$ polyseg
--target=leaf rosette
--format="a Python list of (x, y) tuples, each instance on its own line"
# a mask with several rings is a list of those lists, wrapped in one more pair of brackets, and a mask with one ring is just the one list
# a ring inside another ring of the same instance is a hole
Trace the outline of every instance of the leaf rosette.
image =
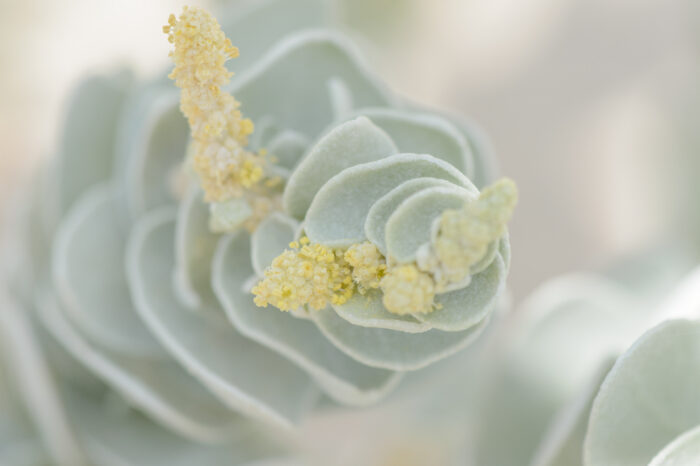
[[(459, 119), (419, 109), (400, 100), (376, 80), (347, 40), (333, 31), (309, 28), (322, 25), (317, 2), (296, 2), (293, 10), (283, 1), (263, 3), (245, 15), (224, 19), (224, 29), (242, 51), (236, 74), (221, 90), (239, 101), (245, 153), (265, 160), (261, 176), (252, 165), (250, 176), (260, 189), (251, 195), (219, 195), (202, 175), (199, 130), (173, 82), (162, 78), (138, 84), (126, 73), (85, 80), (73, 97), (59, 154), (40, 181), (32, 209), (28, 236), (37, 313), (47, 338), (106, 386), (154, 422), (196, 443), (222, 443), (239, 434), (249, 419), (283, 427), (297, 424), (322, 396), (339, 405), (371, 405), (392, 391), (406, 371), (417, 371), (464, 348), (480, 335), (504, 286), (511, 253), (505, 226), (516, 199), (513, 184), (506, 180), (485, 188), (492, 176), (489, 149), (476, 127)], [(273, 12), (282, 24), (266, 29), (261, 22)]]

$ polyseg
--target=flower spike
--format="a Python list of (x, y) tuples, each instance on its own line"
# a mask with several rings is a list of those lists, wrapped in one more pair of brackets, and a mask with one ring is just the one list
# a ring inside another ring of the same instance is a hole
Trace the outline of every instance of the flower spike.
[(163, 30), (174, 47), (170, 54), (176, 66), (169, 76), (181, 90), (181, 109), (187, 118), (191, 129), (195, 147), (193, 166), (199, 176), (207, 202), (221, 202), (243, 196), (245, 190), (254, 186), (263, 178), (265, 161), (262, 155), (247, 150), (248, 138), (253, 131), (253, 124), (250, 119), (244, 118), (239, 109), (240, 103), (231, 95), (221, 90), (228, 83), (233, 73), (229, 72), (224, 65), (227, 60), (238, 56), (238, 51), (225, 36), (215, 18), (203, 9), (185, 6), (179, 18), (171, 15)]

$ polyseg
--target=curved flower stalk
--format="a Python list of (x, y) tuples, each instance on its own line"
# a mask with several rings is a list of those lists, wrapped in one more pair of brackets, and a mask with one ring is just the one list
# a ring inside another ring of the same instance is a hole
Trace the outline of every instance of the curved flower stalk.
[[(198, 464), (243, 464), (254, 458), (279, 455), (280, 429), (294, 426), (317, 405), (320, 394), (335, 404), (354, 406), (376, 403), (394, 389), (405, 372), (420, 370), (472, 343), (485, 327), (505, 283), (511, 253), (505, 226), (517, 197), (512, 182), (504, 180), (491, 185), (487, 147), (471, 124), (403, 105), (372, 76), (351, 45), (334, 31), (298, 29), (318, 25), (320, 1), (298, 2), (301, 11), (287, 12), (289, 1), (267, 1), (246, 15), (222, 21), (241, 50), (234, 77), (223, 66), (235, 52), (210, 15), (191, 8), (164, 28), (173, 40), (177, 87), (164, 77), (138, 84), (127, 72), (85, 81), (73, 98), (61, 150), (33, 196), (26, 237), (32, 287), (24, 283), (26, 307), (35, 315), (43, 345), (65, 362), (51, 360), (51, 366), (81, 374), (57, 382), (70, 422), (88, 459), (102, 465), (110, 455), (128, 464), (173, 464), (175, 457), (200, 457)], [(265, 24), (270, 14), (284, 19), (274, 31)], [(237, 39), (236, 34), (248, 30), (261, 37)]]

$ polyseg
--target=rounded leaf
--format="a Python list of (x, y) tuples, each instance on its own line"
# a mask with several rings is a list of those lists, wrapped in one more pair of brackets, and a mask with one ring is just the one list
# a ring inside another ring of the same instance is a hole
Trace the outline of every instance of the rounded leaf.
[(301, 161), (291, 175), (285, 188), (283, 199), (284, 208), (289, 215), (298, 218), (303, 218), (314, 197), (323, 184), (346, 168), (360, 164), (377, 160), (397, 153), (396, 147), (388, 135), (366, 118), (360, 117), (337, 126), (322, 138)]
[(495, 306), (505, 285), (506, 268), (499, 254), (484, 271), (472, 276), (468, 286), (452, 291), (435, 295), (435, 302), (438, 308), (429, 313), (415, 314), (414, 317), (421, 322), (428, 324), (433, 328), (448, 331), (458, 331), (470, 328), (485, 319)]
[(393, 389), (399, 377), (392, 371), (369, 367), (354, 360), (335, 347), (316, 327), (312, 321), (295, 317), (289, 313), (272, 308), (260, 308), (253, 303), (253, 295), (243, 288), (243, 284), (253, 273), (250, 257), (250, 241), (246, 234), (240, 233), (221, 241), (215, 257), (213, 272), (214, 288), (230, 320), (239, 331), (248, 337), (276, 351), (311, 374), (328, 395), (341, 402), (353, 404), (366, 404), (377, 400)]
[(443, 179), (468, 189), (472, 186), (470, 181), (459, 171), (445, 162), (428, 155), (408, 154), (398, 154), (378, 161), (354, 166), (343, 171), (331, 179), (319, 190), (306, 215), (305, 230), (311, 241), (334, 247), (346, 247), (365, 240), (364, 225), (372, 205), (391, 190), (410, 179), (428, 177)]
[(52, 267), (53, 282), (59, 297), (70, 317), (91, 339), (115, 351), (125, 354), (144, 356), (159, 356), (163, 354), (161, 347), (147, 330), (133, 308), (128, 289), (124, 270), (127, 224), (121, 218), (117, 199), (109, 187), (102, 186), (93, 189), (76, 204), (59, 228), (54, 245)]
[(371, 328), (354, 325), (339, 316), (331, 308), (314, 312), (313, 319), (325, 336), (344, 352), (361, 363), (374, 367), (398, 371), (417, 370), (452, 354), (465, 347), (477, 338), (487, 323), (488, 318), (467, 330), (460, 332), (445, 332), (438, 330), (431, 330), (421, 333), (410, 333), (380, 328)]
[(385, 236), (388, 258), (400, 263), (405, 263), (415, 261), (417, 251), (422, 245), (430, 243), (433, 238), (435, 221), (440, 218), (441, 214), (448, 209), (459, 209), (472, 198), (467, 191), (455, 186), (451, 188), (445, 187), (436, 187), (423, 190), (411, 196), (399, 205), (389, 218), (386, 225)]
[(619, 358), (602, 385), (592, 407), (584, 453), (585, 465), (607, 464), (619, 466), (648, 464), (660, 451), (676, 437), (688, 430), (700, 425), (700, 404), (697, 399), (700, 380), (700, 321), (675, 320), (663, 323), (645, 333)]
[(387, 254), (385, 238), (386, 224), (389, 218), (399, 205), (409, 197), (427, 188), (440, 186), (447, 187), (455, 186), (448, 181), (435, 178), (416, 178), (405, 181), (377, 200), (372, 206), (369, 211), (365, 222), (364, 229), (366, 237), (370, 241), (385, 255)]
[[(170, 273), (174, 264), (174, 212), (168, 208), (148, 214), (135, 226), (129, 242), (128, 265), (130, 284), (138, 312), (156, 337), (187, 370), (226, 405), (247, 415), (286, 426), (299, 422), (301, 417), (313, 402), (315, 392), (306, 374), (275, 353), (241, 335), (226, 321), (220, 308), (194, 313), (183, 307), (177, 300), (169, 285)], [(274, 382), (281, 379), (286, 382), (283, 390)]]

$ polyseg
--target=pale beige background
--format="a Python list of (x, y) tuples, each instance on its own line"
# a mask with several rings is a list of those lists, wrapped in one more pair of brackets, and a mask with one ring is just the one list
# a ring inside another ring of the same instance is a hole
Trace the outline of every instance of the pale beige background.
[[(698, 160), (687, 139), (697, 107), (699, 9), (693, 0), (349, 0), (343, 18), (362, 30), (361, 42), (374, 65), (393, 87), (414, 100), (472, 115), (491, 134), (502, 172), (518, 181), (522, 199), (511, 228), (514, 257), (511, 281), (516, 297), (522, 297), (543, 279), (567, 271), (602, 267), (624, 255), (657, 244), (676, 244), (690, 237), (684, 212), (691, 209), (686, 189), (693, 180), (687, 163)], [(56, 143), (61, 112), (71, 86), (86, 72), (131, 64), (144, 76), (166, 64), (168, 45), (159, 29), (170, 12), (177, 12), (184, 2), (169, 0), (0, 0), (0, 182), (6, 195), (43, 158), (50, 156)]]

